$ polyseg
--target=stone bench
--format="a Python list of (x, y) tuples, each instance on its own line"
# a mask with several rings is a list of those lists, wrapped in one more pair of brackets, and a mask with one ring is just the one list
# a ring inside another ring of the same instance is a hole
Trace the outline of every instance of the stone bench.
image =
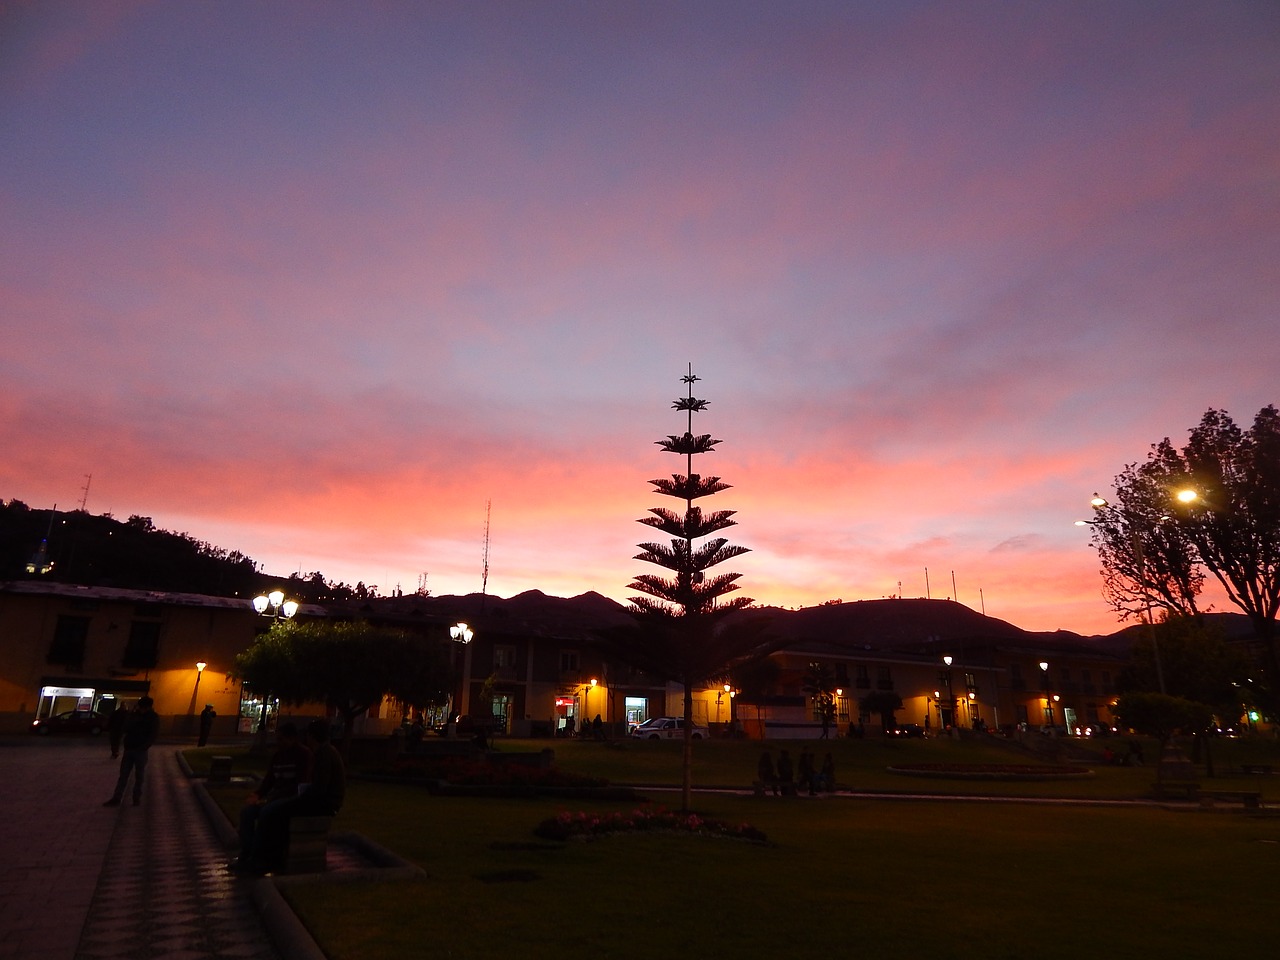
[(327, 865), (327, 843), (329, 831), (333, 821), (333, 816), (294, 816), (289, 821), (289, 841), (283, 872), (289, 874), (325, 872)]
[(1256, 791), (1200, 791), (1199, 796), (1199, 801), (1202, 808), (1212, 809), (1217, 801), (1233, 801), (1241, 803), (1247, 809), (1259, 809), (1261, 805), (1261, 793)]

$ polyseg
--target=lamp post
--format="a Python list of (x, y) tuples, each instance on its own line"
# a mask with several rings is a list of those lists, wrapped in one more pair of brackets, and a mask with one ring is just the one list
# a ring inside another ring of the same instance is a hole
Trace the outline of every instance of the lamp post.
[(470, 644), (474, 637), (474, 633), (466, 622), (461, 621), (449, 628), (449, 633), (452, 640), (463, 646), (463, 668), (461, 672), (461, 687), (458, 698), (456, 715), (459, 720), (469, 708), (470, 662)]
[(1052, 728), (1054, 721), (1053, 702), (1057, 697), (1050, 699), (1050, 689), (1048, 673), (1049, 665), (1047, 661), (1040, 661), (1038, 665), (1042, 672), (1042, 688), (1044, 703), (1044, 719), (1047, 720), (1047, 726)]
[(276, 589), (267, 594), (255, 597), (252, 602), (254, 610), (261, 616), (270, 616), (274, 621), (291, 619), (297, 612), (300, 606), (297, 601), (290, 599), (286, 600), (283, 591)]
[[(260, 616), (271, 618), (273, 627), (282, 620), (291, 620), (298, 610), (300, 605), (297, 601), (285, 598), (284, 592), (278, 588), (266, 594), (259, 595), (251, 601), (253, 609)], [(265, 746), (265, 738), (273, 691), (263, 691), (262, 706), (257, 731), (259, 738), (254, 749), (259, 749)]]
[(207, 666), (207, 662), (203, 661), (197, 661), (196, 665), (197, 673), (197, 677), (195, 685), (195, 694), (198, 695), (198, 691), (203, 672)]
[(940, 710), (940, 723), (943, 730), (947, 730), (955, 726), (955, 713), (956, 703), (953, 692), (953, 681), (951, 668), (954, 658), (950, 655), (944, 655), (942, 659), (946, 667), (944, 676), (947, 692), (947, 706), (945, 710)]

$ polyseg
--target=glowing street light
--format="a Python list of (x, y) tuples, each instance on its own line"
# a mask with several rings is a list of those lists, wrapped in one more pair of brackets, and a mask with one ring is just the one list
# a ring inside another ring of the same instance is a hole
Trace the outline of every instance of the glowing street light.
[(283, 591), (276, 589), (267, 594), (255, 597), (252, 602), (253, 607), (258, 614), (264, 616), (270, 616), (273, 620), (290, 619), (296, 614), (300, 606), (298, 602), (292, 599), (286, 600)]
[(469, 708), (470, 678), (471, 668), (470, 644), (475, 634), (466, 622), (460, 621), (449, 628), (449, 634), (452, 640), (463, 645), (463, 662), (460, 680), (461, 688), (456, 704), (458, 708), (458, 714), (459, 719)]

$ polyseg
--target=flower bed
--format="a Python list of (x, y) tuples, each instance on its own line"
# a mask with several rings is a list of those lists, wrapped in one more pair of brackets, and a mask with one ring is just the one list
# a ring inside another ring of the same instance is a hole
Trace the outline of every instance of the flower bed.
[(468, 760), (446, 757), (402, 757), (380, 772), (385, 776), (414, 780), (429, 780), (456, 786), (571, 788), (599, 788), (608, 786), (608, 780), (585, 777), (564, 772), (556, 768), (523, 764), (496, 764), (481, 760)]
[(887, 767), (889, 772), (910, 776), (950, 779), (979, 780), (1017, 780), (1028, 781), (1088, 778), (1094, 775), (1092, 770), (1077, 767), (1028, 764), (984, 764), (928, 763)]
[(540, 823), (534, 830), (535, 835), (545, 839), (564, 841), (571, 840), (591, 840), (620, 833), (673, 832), (702, 836), (744, 840), (763, 844), (767, 839), (764, 833), (747, 823), (734, 824), (690, 813), (672, 812), (661, 807), (603, 814), (565, 811)]

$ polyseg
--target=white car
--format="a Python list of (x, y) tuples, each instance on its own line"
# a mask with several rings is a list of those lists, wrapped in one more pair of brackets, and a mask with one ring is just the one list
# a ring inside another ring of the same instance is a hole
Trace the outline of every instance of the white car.
[[(682, 718), (662, 717), (649, 719), (638, 725), (632, 730), (630, 736), (634, 738), (653, 740), (668, 739), (683, 739), (684, 733), (684, 722)], [(709, 736), (708, 728), (694, 724), (692, 728), (692, 739), (699, 740)]]

